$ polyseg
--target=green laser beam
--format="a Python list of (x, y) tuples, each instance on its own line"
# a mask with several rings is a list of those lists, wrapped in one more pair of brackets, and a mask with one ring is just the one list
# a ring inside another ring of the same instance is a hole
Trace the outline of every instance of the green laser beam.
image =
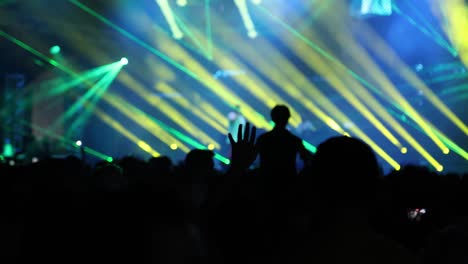
[[(171, 127), (160, 120), (150, 115), (139, 109), (128, 103), (124, 102), (123, 103), (125, 104), (126, 108), (130, 109), (132, 111), (145, 116), (158, 125), (163, 129), (168, 132), (181, 141), (195, 148), (202, 149), (207, 149), (207, 146), (204, 145), (200, 143), (196, 140), (188, 136), (172, 127)], [(215, 155), (215, 158), (226, 164), (230, 164), (224, 161), (229, 160), (220, 154), (217, 155)]]
[(98, 102), (102, 96), (108, 89), (119, 73), (123, 66), (124, 65), (121, 65), (111, 72), (109, 72), (108, 76), (102, 78), (107, 78), (95, 95), (95, 96), (90, 99), (88, 104), (86, 108), (84, 108), (84, 112), (71, 124), (69, 131), (73, 131), (83, 124), (88, 120), (92, 113), (92, 112), (96, 107)]
[(376, 87), (370, 83), (360, 76), (355, 72), (344, 65), (336, 58), (324, 50), (319, 46), (296, 30), (285, 22), (260, 5), (256, 5), (260, 10), (278, 22), (282, 26), (295, 36), (305, 43), (307, 45), (316, 51), (324, 57), (334, 63), (339, 67), (345, 70), (346, 74), (347, 73), (367, 87), (379, 95), (384, 96), (382, 92)]
[[(315, 43), (304, 36), (296, 30), (266, 9), (262, 7), (258, 6), (262, 11), (272, 18), (278, 22), (285, 28), (295, 36), (297, 37), (320, 54), (332, 62), (337, 64), (341, 68), (364, 85), (369, 88), (388, 101), (388, 98), (383, 95), (381, 91), (361, 77), (356, 73), (341, 63), (334, 57), (321, 48)], [(401, 110), (402, 107), (395, 102), (390, 102), (393, 106)], [(414, 119), (413, 115), (410, 117)], [(433, 130), (435, 129), (430, 129)]]
[(74, 114), (78, 112), (80, 108), (84, 105), (85, 102), (95, 94), (96, 94), (99, 89), (104, 85), (105, 85), (109, 77), (109, 73), (102, 78), (90, 89), (74, 103), (72, 105), (66, 112), (57, 119), (51, 127), (53, 129), (64, 122), (68, 119), (70, 119)]
[[(468, 159), (468, 155), (467, 151), (466, 151), (460, 147), (453, 141), (441, 134), (437, 129), (432, 126), (430, 126), (431, 130), (435, 133), (438, 138), (442, 140), (447, 147), (462, 157), (466, 159)], [(408, 118), (403, 118), (401, 114), (399, 114), (395, 111), (392, 109), (387, 109), (389, 112), (400, 120), (410, 125), (418, 131), (424, 134), (426, 133), (418, 126), (412, 122), (409, 121)], [(405, 115), (407, 115), (406, 112)]]
[[(0, 29), (0, 36), (2, 36), (16, 44), (22, 48), (30, 52), (44, 60), (48, 62), (53, 66), (76, 78), (79, 78), (79, 74), (76, 73), (72, 70), (49, 58), (30, 46), (23, 42), (13, 37)], [(188, 142), (192, 142), (192, 146), (196, 147), (200, 147), (207, 148), (203, 144), (199, 143), (195, 140), (194, 140), (187, 136), (166, 125), (164, 127), (169, 128), (174, 132), (178, 132), (174, 136), (178, 135), (181, 140), (185, 140)], [(80, 4), (84, 8), (85, 12), (87, 7), (78, 2), (79, 1), (69, 0), (71, 2), (75, 4), (80, 7)], [(193, 74), (188, 74), (196, 79), (198, 79), (197, 75)], [(89, 10), (91, 12), (95, 12), (90, 9)], [(159, 124), (164, 124), (159, 121)], [(141, 112), (141, 110), (135, 109)], [(149, 47), (149, 45), (145, 44), (146, 45)], [(130, 36), (132, 36), (129, 32)], [(187, 72), (188, 73), (191, 71)], [(224, 160), (219, 160), (222, 161)]]
[[(48, 61), (51, 65), (55, 67), (76, 78), (79, 77), (79, 74), (68, 68), (58, 63), (50, 63), (52, 61), (46, 56), (32, 47), (1, 30), (0, 31), (0, 35), (11, 41), (15, 44), (24, 49), (30, 52), (46, 61)], [(45, 129), (35, 125), (31, 123), (27, 123), (26, 125), (43, 131), (50, 136), (62, 141), (66, 143), (71, 143), (70, 142), (59, 136)], [(85, 148), (85, 150), (92, 155), (99, 157), (104, 157), (104, 159), (109, 160), (110, 157), (103, 154), (100, 156), (96, 156), (101, 154), (100, 153), (89, 148)], [(73, 141), (73, 146), (76, 146)], [(26, 121), (21, 121), (24, 122)]]
[(182, 71), (194, 78), (198, 80), (198, 76), (195, 73), (176, 61), (155, 48), (148, 44), (129, 32), (117, 25), (87, 6), (76, 0), (68, 0), (73, 4), (84, 11), (93, 16), (105, 24), (109, 26), (120, 33), (124, 36), (130, 39), (139, 45), (167, 62)]
[(174, 17), (178, 24), (181, 28), (184, 33), (186, 33), (187, 36), (192, 39), (192, 40), (198, 48), (198, 49), (202, 51), (203, 52), (197, 51), (197, 52), (202, 54), (206, 57), (208, 57), (208, 55), (207, 51), (200, 42), (197, 37), (193, 35), (193, 34), (181, 18), (175, 14), (174, 13)]
[(420, 31), (442, 47), (448, 50), (453, 56), (457, 56), (457, 51), (447, 43), (444, 39), (439, 36), (435, 35), (432, 33), (426, 28), (421, 26), (410, 16), (401, 11), (398, 7), (394, 6), (394, 10), (403, 17), (412, 25)]
[(18, 39), (9, 34), (2, 30), (0, 30), (0, 36), (1, 36), (9, 40), (29, 52), (35, 55), (51, 65), (75, 77), (78, 75), (72, 71), (65, 66), (54, 60), (46, 56), (37, 50)]
[[(452, 55), (456, 56), (458, 53), (454, 47), (450, 45), (449, 41), (440, 34), (434, 27), (422, 14), (414, 4), (412, 1), (407, 1), (408, 5), (416, 14), (427, 26), (432, 33), (444, 43), (446, 44), (449, 49), (449, 51), (453, 51)], [(395, 5), (396, 5), (396, 3), (392, 3)]]
[(48, 91), (48, 96), (54, 96), (62, 93), (67, 91), (68, 89), (88, 80), (92, 80), (93, 78), (98, 77), (103, 74), (108, 72), (110, 70), (116, 66), (116, 64), (120, 64), (120, 62), (115, 62), (110, 64), (101, 66), (87, 71), (79, 75), (81, 76), (68, 82), (66, 82), (60, 85), (54, 86), (56, 87)]

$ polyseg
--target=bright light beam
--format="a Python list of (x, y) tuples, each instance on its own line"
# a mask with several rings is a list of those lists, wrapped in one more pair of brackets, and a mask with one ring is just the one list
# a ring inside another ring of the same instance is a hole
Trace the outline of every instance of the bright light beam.
[(212, 77), (212, 74), (207, 70), (195, 59), (179, 46), (172, 43), (164, 37), (156, 36), (152, 36), (158, 46), (174, 58), (182, 61), (185, 65), (189, 65), (200, 77), (198, 80), (207, 88), (226, 102), (231, 105), (235, 105), (239, 104), (242, 105), (242, 112), (246, 117), (249, 120), (256, 126), (260, 128), (269, 128), (270, 126), (269, 122), (263, 117), (259, 117), (258, 113), (231, 90)]
[[(219, 49), (214, 49), (216, 56), (216, 64), (218, 64), (221, 69), (238, 69), (248, 71), (232, 77), (232, 79), (242, 87), (247, 92), (251, 94), (264, 104), (269, 109), (273, 108), (276, 104), (283, 103), (291, 105), (291, 114), (292, 116), (290, 122), (292, 126), (297, 127), (301, 122), (301, 115), (294, 109), (293, 104), (288, 103), (262, 80), (255, 75), (252, 71), (247, 70), (248, 66), (236, 59), (232, 55)], [(234, 37), (229, 37), (234, 34), (226, 34), (225, 29), (221, 29), (215, 32), (221, 34), (224, 38), (228, 38), (231, 42), (233, 46), (237, 47), (237, 52), (242, 53), (247, 52), (253, 48), (251, 47), (242, 46), (243, 41)], [(219, 18), (213, 16), (215, 23), (223, 28), (225, 24), (221, 23)], [(252, 59), (258, 57), (258, 54), (252, 58), (244, 56), (247, 60), (252, 61)], [(268, 76), (274, 75), (276, 71), (272, 72), (269, 72)], [(261, 60), (257, 60), (266, 63), (264, 58)], [(259, 62), (254, 64), (258, 66)]]
[[(403, 78), (404, 78), (417, 89), (422, 91), (429, 101), (444, 114), (458, 127), (468, 136), (468, 128), (441, 100), (405, 65), (394, 51), (368, 26), (363, 23), (361, 23), (362, 28), (357, 32), (369, 43), (373, 44), (368, 46), (384, 61), (390, 66), (399, 71)], [(396, 89), (392, 89), (392, 91), (386, 91), (396, 101), (408, 112), (414, 117), (416, 122), (421, 126), (426, 133), (446, 155), (449, 150), (423, 121), (422, 118), (413, 107), (406, 102)]]
[(93, 110), (96, 115), (103, 121), (106, 123), (115, 130), (137, 145), (145, 151), (154, 157), (156, 157), (160, 156), (160, 153), (151, 147), (145, 142), (140, 139), (134, 134), (109, 115), (104, 112), (98, 108), (94, 108)]
[(80, 2), (76, 0), (69, 0), (70, 2), (78, 7), (84, 11), (95, 17), (105, 24), (111, 27), (126, 37), (132, 40), (136, 43), (149, 51), (167, 62), (185, 73), (196, 79), (199, 77), (195, 73), (177, 62), (168, 56), (153, 47), (117, 25), (112, 22), (108, 19), (98, 13)]
[(169, 26), (172, 33), (172, 36), (176, 39), (180, 39), (184, 36), (180, 28), (179, 28), (172, 10), (167, 0), (155, 0), (158, 5), (160, 8)]
[(248, 35), (251, 38), (256, 38), (258, 34), (256, 30), (253, 22), (249, 13), (246, 0), (234, 0), (234, 2), (236, 6), (237, 7), (242, 19)]
[[(147, 115), (143, 114), (142, 115), (142, 111), (134, 107), (121, 98), (110, 93), (106, 93), (103, 97), (104, 100), (118, 109), (123, 113), (127, 115), (128, 117), (141, 125), (153, 134), (158, 139), (165, 138), (173, 143), (176, 142), (184, 151), (188, 152), (190, 150), (186, 146), (171, 136), (152, 121), (147, 119)], [(80, 75), (71, 69), (65, 66), (50, 59), (35, 49), (23, 42), (0, 30), (0, 35), (11, 41), (16, 44), (22, 48), (47, 61), (51, 63), (51, 65), (76, 78), (78, 78)], [(141, 122), (137, 121), (140, 120)]]
[[(152, 95), (150, 91), (139, 82), (126, 72), (122, 72), (119, 76), (119, 81), (125, 84), (127, 88), (128, 88), (134, 92), (144, 100), (157, 109), (162, 112), (187, 132), (192, 134), (203, 142), (207, 144), (215, 141), (211, 137), (201, 130), (196, 126), (188, 119), (177, 109), (166, 101), (156, 96)], [(219, 148), (219, 144), (216, 144), (216, 147)]]
[(89, 101), (90, 102), (86, 105), (89, 107), (84, 108), (84, 110), (78, 117), (70, 126), (69, 130), (74, 132), (77, 128), (85, 123), (93, 113), (93, 111), (96, 106), (98, 102), (101, 98), (103, 94), (107, 91), (110, 86), (119, 73), (121, 69), (124, 64), (121, 64), (123, 65), (119, 67), (119, 66), (115, 69), (113, 71), (109, 72), (107, 76), (102, 78), (106, 78), (106, 80), (102, 85), (101, 87), (96, 93)]
[(114, 76), (116, 72), (118, 72), (119, 71), (114, 69), (108, 73), (103, 77), (90, 89), (82, 96), (69, 107), (66, 112), (59, 117), (51, 126), (52, 130), (56, 128), (57, 128), (57, 126), (62, 124), (68, 119), (69, 119), (81, 109), (86, 101), (90, 99), (93, 96), (101, 89), (107, 85), (109, 85), (112, 80), (115, 76)]
[[(179, 96), (168, 98), (172, 101), (176, 103), (181, 107), (187, 110), (192, 112), (196, 115), (202, 120), (208, 124), (220, 133), (227, 134), (227, 127), (221, 125), (210, 117), (204, 113), (197, 107), (193, 108), (193, 102), (190, 102), (186, 97)], [(157, 91), (163, 93), (171, 94), (176, 92), (176, 89), (164, 82), (157, 82), (156, 87)]]

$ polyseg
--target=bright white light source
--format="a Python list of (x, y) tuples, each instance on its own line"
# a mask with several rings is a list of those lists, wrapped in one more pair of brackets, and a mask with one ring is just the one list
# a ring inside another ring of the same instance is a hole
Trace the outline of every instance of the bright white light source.
[(78, 146), (82, 146), (82, 141), (80, 140), (78, 140), (74, 143)]
[(121, 57), (120, 63), (123, 65), (127, 65), (129, 61), (128, 60), (127, 58), (123, 57), (122, 59)]

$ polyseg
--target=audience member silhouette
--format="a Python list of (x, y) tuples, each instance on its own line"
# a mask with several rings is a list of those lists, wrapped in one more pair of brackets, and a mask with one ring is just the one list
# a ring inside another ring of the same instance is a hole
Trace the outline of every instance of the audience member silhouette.
[(310, 158), (311, 154), (304, 146), (301, 139), (286, 129), (290, 115), (289, 108), (285, 105), (277, 105), (271, 109), (271, 119), (275, 124), (273, 129), (260, 135), (257, 140), (256, 146), (259, 154), (260, 164), (260, 172), (264, 177), (276, 178), (280, 177), (284, 181), (288, 177), (297, 176), (297, 166), (296, 159), (298, 154), (302, 160), (307, 162)]
[(303, 171), (306, 182), (302, 185), (308, 196), (309, 208), (315, 212), (310, 219), (311, 231), (309, 235), (302, 244), (302, 249), (290, 255), (296, 263), (388, 263), (417, 263), (418, 259), (411, 251), (376, 231), (371, 223), (379, 183), (382, 174), (376, 157), (371, 147), (360, 139), (344, 136), (336, 136), (326, 140), (319, 145), (313, 159), (311, 166)]
[[(259, 172), (262, 183), (261, 186), (262, 191), (260, 197), (261, 197), (262, 205), (260, 209), (264, 218), (264, 223), (265, 243), (273, 243), (266, 247), (274, 251), (275, 238), (280, 240), (283, 239), (286, 232), (286, 226), (289, 219), (290, 209), (289, 202), (291, 194), (294, 193), (293, 187), (297, 177), (297, 160), (299, 156), (306, 165), (310, 161), (312, 154), (303, 145), (302, 139), (290, 132), (287, 128), (288, 121), (291, 115), (288, 106), (279, 104), (272, 108), (270, 114), (271, 118), (274, 123), (274, 127), (271, 131), (265, 132), (257, 138), (256, 147), (259, 157)], [(268, 231), (272, 229), (279, 230), (274, 235)]]
[[(304, 169), (295, 172), (293, 158), (304, 150), (300, 139), (285, 129), (289, 115), (288, 107), (280, 105), (271, 110), (275, 128), (257, 138), (255, 127), (248, 123), (239, 125), (235, 135), (228, 133), (232, 156), (226, 171), (217, 171), (214, 166), (215, 152), (202, 149), (192, 149), (176, 167), (168, 157), (151, 158), (146, 161), (133, 157), (124, 157), (111, 163), (103, 161), (91, 166), (82, 159), (72, 156), (61, 158), (43, 157), (36, 163), (10, 165), (0, 160), (1, 192), (8, 197), (1, 200), (5, 215), (0, 221), (2, 252), (5, 263), (29, 263), (35, 261), (46, 261), (50, 263), (82, 263), (88, 261), (130, 263), (229, 263), (252, 262), (289, 263), (465, 263), (468, 240), (468, 179), (467, 175), (441, 174), (423, 166), (408, 165), (384, 175), (374, 152), (364, 141), (354, 137), (335, 136), (323, 141)], [(418, 222), (408, 218), (407, 209), (424, 208), (427, 212)], [(251, 168), (259, 155), (264, 157), (261, 170)], [(277, 183), (273, 189), (264, 178), (274, 179)], [(298, 174), (295, 181), (288, 181), (291, 175)]]

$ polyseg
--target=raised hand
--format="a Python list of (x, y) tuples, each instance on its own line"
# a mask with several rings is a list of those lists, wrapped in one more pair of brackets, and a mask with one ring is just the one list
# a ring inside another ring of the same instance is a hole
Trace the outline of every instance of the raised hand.
[(255, 146), (256, 134), (256, 126), (251, 126), (249, 122), (247, 122), (243, 132), (243, 126), (241, 123), (238, 127), (237, 139), (235, 141), (231, 133), (227, 134), (231, 145), (231, 163), (230, 165), (231, 169), (248, 169), (252, 164), (255, 160), (257, 156), (257, 151)]

